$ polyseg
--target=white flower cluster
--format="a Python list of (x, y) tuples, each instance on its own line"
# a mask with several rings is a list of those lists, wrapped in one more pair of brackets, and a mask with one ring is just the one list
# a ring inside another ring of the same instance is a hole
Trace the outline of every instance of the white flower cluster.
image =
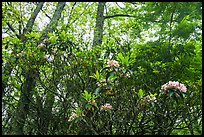
[(117, 67), (118, 69), (119, 65), (118, 61), (114, 60), (108, 60), (107, 64), (109, 68), (110, 67)]
[[(74, 120), (79, 117), (79, 115), (75, 114), (77, 113), (72, 112), (72, 113), (68, 120), (69, 122)], [(80, 116), (85, 116), (82, 112), (82, 114)]]
[(69, 121), (71, 121), (77, 118), (79, 116), (75, 113), (72, 113), (68, 120)]
[(39, 45), (38, 44), (38, 48), (42, 48), (41, 49), (45, 47), (46, 47), (46, 45), (42, 43)]
[(54, 56), (52, 55), (45, 55), (44, 58), (45, 59), (49, 62), (52, 62), (54, 60)]
[(178, 82), (179, 81), (174, 82), (176, 81), (171, 82), (173, 81), (169, 81), (169, 82), (161, 86), (161, 90), (165, 90), (166, 91), (173, 88), (185, 93), (187, 90), (186, 86), (185, 85)]
[(101, 106), (100, 109), (101, 110), (108, 110), (112, 109), (112, 105), (108, 104), (110, 103), (105, 103), (107, 104)]

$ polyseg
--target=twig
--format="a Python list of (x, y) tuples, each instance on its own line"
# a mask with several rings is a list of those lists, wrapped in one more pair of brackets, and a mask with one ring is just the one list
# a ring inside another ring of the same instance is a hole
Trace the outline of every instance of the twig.
[(116, 15), (104, 16), (104, 19), (112, 18), (117, 17), (132, 17), (136, 18), (137, 16), (126, 14), (114, 14)]
[(8, 26), (17, 37), (19, 40), (20, 38), (21, 37), (17, 34), (15, 30), (9, 22), (6, 22), (6, 23)]

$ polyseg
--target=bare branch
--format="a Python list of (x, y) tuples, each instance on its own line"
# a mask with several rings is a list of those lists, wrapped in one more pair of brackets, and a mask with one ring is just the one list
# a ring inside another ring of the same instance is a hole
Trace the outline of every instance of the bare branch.
[(45, 15), (47, 17), (51, 20), (51, 18), (46, 12), (46, 10), (45, 12), (42, 8), (41, 10)]
[[(78, 17), (69, 24), (73, 24), (76, 20), (80, 19), (78, 18), (80, 17), (84, 14), (85, 10), (79, 15), (81, 16)], [(89, 3), (83, 8), (86, 9), (87, 9), (87, 8), (90, 3)]]
[(51, 17), (46, 13), (45, 12), (45, 16), (49, 18), (51, 21)]
[(23, 22), (22, 15), (22, 3), (20, 3), (20, 15), (18, 23), (19, 23), (19, 27), (18, 32), (19, 30), (19, 35), (23, 34), (22, 33), (22, 23), (23, 25), (22, 20)]
[(20, 37), (12, 26), (9, 22), (6, 22), (6, 23), (8, 26), (17, 37), (18, 38), (20, 39)]
[(67, 25), (68, 23), (69, 25), (70, 18), (72, 14), (74, 7), (76, 4), (76, 2), (74, 2), (74, 3), (69, 14), (68, 21)]
[(125, 9), (121, 7), (118, 3), (119, 2), (116, 2), (117, 6), (122, 9)]
[(104, 16), (104, 19), (112, 18), (117, 17), (137, 17), (133, 15), (123, 14), (114, 14), (116, 15)]

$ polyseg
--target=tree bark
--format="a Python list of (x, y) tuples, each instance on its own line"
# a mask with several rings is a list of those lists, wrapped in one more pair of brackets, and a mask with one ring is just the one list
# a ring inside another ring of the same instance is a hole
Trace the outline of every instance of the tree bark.
[(93, 47), (100, 46), (102, 44), (103, 32), (104, 20), (107, 19), (117, 17), (137, 17), (133, 15), (123, 14), (117, 14), (108, 16), (104, 16), (104, 11), (105, 3), (107, 2), (99, 2), (98, 7), (96, 21), (94, 33)]
[(99, 2), (98, 7), (97, 13), (96, 22), (94, 33), (93, 47), (100, 46), (102, 44), (103, 32), (104, 21), (104, 17), (103, 13), (104, 15), (104, 10), (105, 2)]
[(16, 126), (15, 124), (14, 130), (15, 134), (19, 135), (23, 135), (24, 133), (23, 126), (24, 128), (25, 121), (29, 112), (29, 106), (32, 99), (33, 89), (35, 86), (36, 80), (35, 80), (38, 76), (39, 74), (37, 70), (31, 69), (26, 72), (24, 78), (25, 76), (25, 82), (23, 83), (21, 93), (20, 98), (16, 111), (15, 118), (14, 116), (15, 120)]

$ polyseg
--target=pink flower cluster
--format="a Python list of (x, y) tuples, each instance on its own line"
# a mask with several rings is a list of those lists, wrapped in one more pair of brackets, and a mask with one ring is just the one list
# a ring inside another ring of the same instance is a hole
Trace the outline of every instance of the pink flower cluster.
[(156, 97), (152, 97), (149, 95), (148, 95), (143, 98), (145, 103), (146, 103), (149, 102), (147, 103), (154, 101), (156, 101)]
[(108, 60), (107, 64), (109, 68), (110, 67), (119, 67), (119, 65), (118, 61), (114, 60)]
[(173, 81), (169, 81), (169, 82), (161, 86), (161, 90), (165, 90), (165, 91), (173, 88), (178, 90), (182, 92), (186, 92), (187, 90), (186, 86), (185, 85), (178, 82), (179, 81), (174, 82), (176, 81), (171, 82)]
[(107, 110), (112, 109), (112, 105), (108, 104), (110, 103), (105, 103), (107, 104), (101, 106), (100, 109), (101, 110)]

